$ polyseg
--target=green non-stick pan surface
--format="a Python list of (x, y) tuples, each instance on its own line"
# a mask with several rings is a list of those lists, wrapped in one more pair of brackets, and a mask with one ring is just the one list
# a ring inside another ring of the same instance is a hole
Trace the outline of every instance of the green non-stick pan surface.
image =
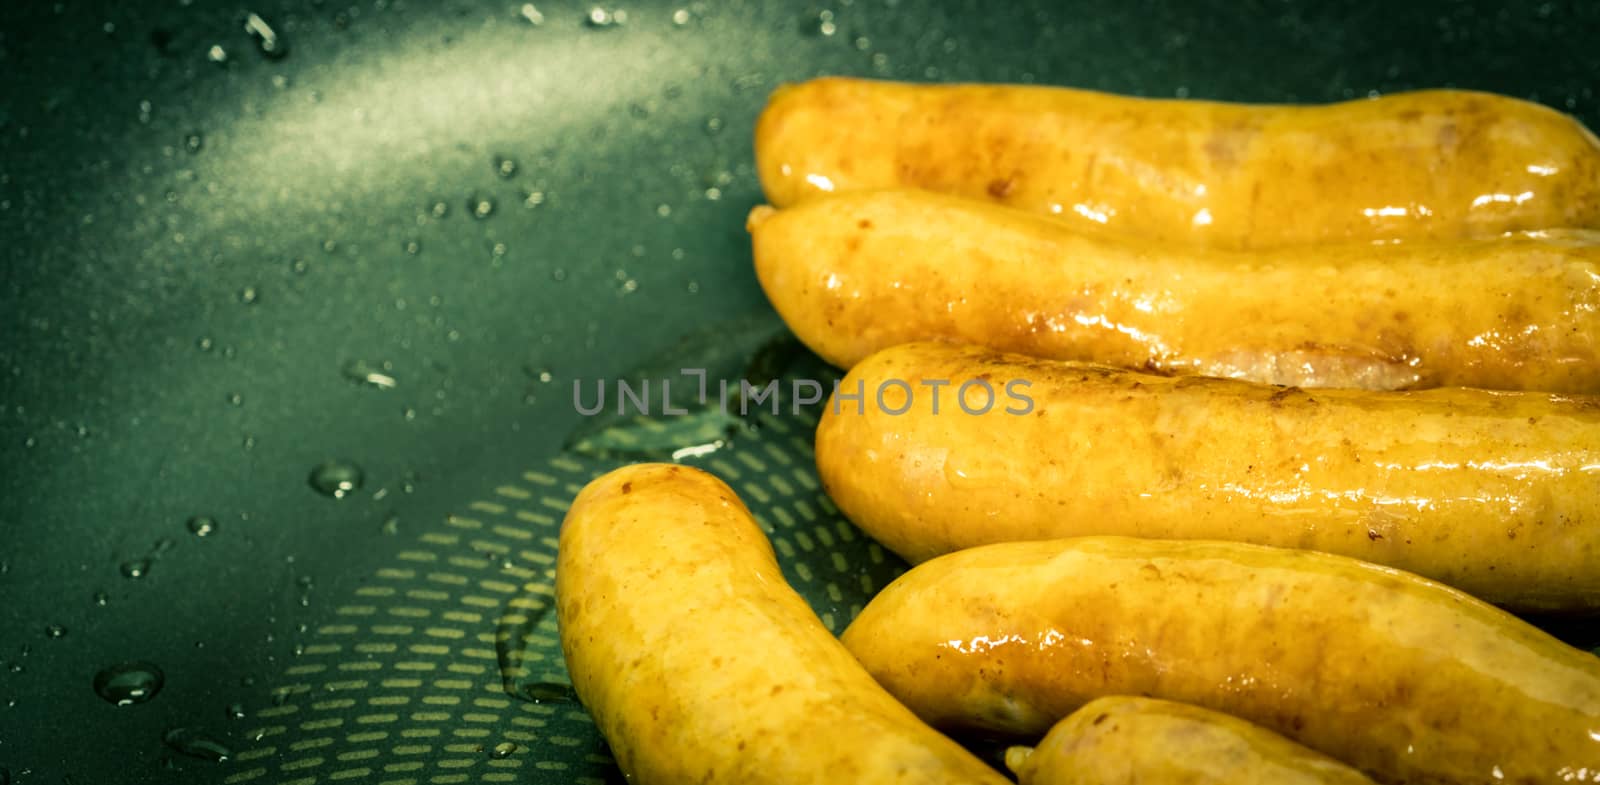
[[(577, 488), (605, 468), (644, 456), (693, 462), (728, 478), (770, 530), (789, 577), (836, 631), (902, 565), (846, 523), (820, 492), (809, 453), (816, 409), (748, 417), (588, 418), (575, 411), (571, 385), (701, 367), (735, 378), (825, 373), (777, 324), (752, 275), (743, 217), (762, 198), (752, 170), (752, 122), (774, 85), (816, 75), (1050, 83), (1153, 96), (1320, 102), (1412, 88), (1458, 85), (1535, 99), (1600, 127), (1600, 7), (1593, 3), (1045, 2), (830, 1), (826, 4), (367, 0), (296, 2), (9, 0), (0, 14), (0, 783), (594, 783), (620, 780), (601, 738), (568, 689), (549, 606), (556, 526)], [(1559, 630), (1588, 646), (1586, 626)]]

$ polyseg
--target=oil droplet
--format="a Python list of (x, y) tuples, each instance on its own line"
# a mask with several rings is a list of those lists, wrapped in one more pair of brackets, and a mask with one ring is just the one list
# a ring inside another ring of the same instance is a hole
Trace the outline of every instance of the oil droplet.
[(519, 15), (531, 25), (536, 27), (542, 25), (544, 21), (544, 16), (532, 3), (525, 3), (520, 8)]
[(443, 201), (437, 201), (430, 207), (430, 212), (434, 218), (443, 218), (447, 216), (449, 212), (449, 207), (447, 203)]
[(467, 203), (468, 208), (474, 218), (481, 220), (486, 219), (492, 215), (495, 209), (495, 202), (491, 197), (481, 194), (474, 194), (468, 198)]
[(399, 518), (395, 515), (389, 515), (383, 522), (380, 529), (382, 534), (391, 536), (399, 534)]
[(209, 536), (217, 531), (218, 525), (216, 520), (208, 516), (193, 516), (187, 522), (187, 528), (194, 535), (198, 537), (205, 537)]
[(347, 379), (357, 384), (382, 389), (392, 389), (397, 386), (397, 381), (392, 374), (393, 367), (392, 362), (386, 361), (377, 364), (362, 360), (353, 360), (346, 363), (341, 370), (342, 375)]
[(494, 170), (497, 176), (503, 179), (509, 179), (515, 176), (518, 170), (519, 166), (517, 161), (509, 157), (496, 155), (494, 159)]
[(309, 263), (304, 258), (296, 258), (291, 260), (290, 265), (291, 271), (296, 275), (303, 275), (307, 273), (309, 269)]
[(150, 570), (151, 562), (148, 558), (141, 558), (123, 562), (120, 566), (120, 572), (125, 578), (132, 579), (140, 579), (146, 576)]
[(491, 751), (491, 756), (496, 759), (504, 759), (518, 751), (519, 747), (515, 742), (503, 742), (494, 746)]
[(174, 728), (163, 734), (163, 741), (170, 749), (187, 756), (217, 762), (228, 760), (234, 754), (225, 744), (201, 730), (190, 728)]
[(93, 596), (93, 600), (96, 606), (104, 607), (108, 605), (109, 601), (109, 595), (104, 591), (97, 591)]
[(235, 702), (229, 705), (226, 710), (226, 716), (230, 719), (234, 720), (243, 719), (247, 716), (243, 704)]
[(687, 25), (691, 20), (691, 14), (689, 10), (681, 8), (674, 11), (671, 18), (674, 25), (681, 27)]
[(583, 23), (588, 27), (600, 29), (623, 25), (627, 20), (627, 12), (621, 9), (613, 10), (598, 6), (590, 7)]
[(662, 218), (670, 217), (672, 210), (670, 205), (665, 203), (657, 205), (656, 211), (657, 215)]
[(184, 137), (184, 149), (191, 154), (195, 154), (201, 151), (204, 145), (204, 138), (201, 132), (197, 131), (192, 131)]
[(707, 135), (716, 135), (721, 132), (724, 122), (719, 116), (710, 116), (705, 122), (704, 129)]
[(289, 49), (287, 41), (264, 19), (256, 13), (248, 13), (244, 22), (244, 29), (255, 41), (257, 49), (261, 55), (271, 60), (278, 60), (287, 56)]
[(68, 631), (64, 626), (58, 625), (48, 625), (45, 630), (47, 637), (57, 639), (65, 637)]
[(414, 238), (407, 241), (404, 246), (404, 251), (409, 255), (419, 255), (421, 248), (421, 244), (419, 239)]
[(225, 64), (228, 59), (228, 55), (225, 49), (220, 45), (212, 45), (207, 52), (208, 61), (220, 65)]
[(577, 702), (576, 693), (570, 685), (553, 682), (540, 682), (520, 685), (514, 696), (533, 703), (556, 703)]
[(343, 461), (328, 461), (314, 468), (309, 475), (308, 481), (312, 488), (322, 494), (339, 500), (361, 488), (364, 481), (364, 471), (354, 463)]
[(523, 203), (524, 207), (530, 209), (536, 208), (544, 204), (546, 200), (546, 196), (544, 192), (539, 190), (531, 190), (524, 193)]
[(98, 671), (93, 680), (94, 691), (103, 699), (118, 706), (133, 705), (143, 703), (153, 698), (164, 685), (164, 675), (159, 667), (151, 663), (139, 661), (132, 661), (111, 666)]
[(214, 346), (213, 340), (209, 337), (203, 336), (196, 340), (196, 347), (203, 352), (208, 352), (212, 350)]
[(239, 291), (238, 298), (239, 302), (246, 305), (252, 305), (257, 304), (259, 297), (259, 290), (254, 286), (246, 286)]
[(242, 396), (238, 393), (229, 393), (226, 398), (227, 402), (231, 405), (237, 407), (242, 405), (243, 401)]

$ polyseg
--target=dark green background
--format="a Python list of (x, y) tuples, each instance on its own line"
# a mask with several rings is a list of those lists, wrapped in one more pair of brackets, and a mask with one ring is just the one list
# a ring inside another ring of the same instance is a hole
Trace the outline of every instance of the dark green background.
[[(1410, 88), (1458, 85), (1535, 99), (1600, 127), (1600, 3), (1077, 2), (617, 3), (625, 24), (585, 25), (591, 4), (536, 2), (544, 23), (532, 26), (511, 1), (44, 2), (11, 0), (0, 12), (0, 664), (0, 708), (0, 762), (15, 783), (219, 782), (241, 765), (172, 757), (159, 740), (163, 728), (193, 724), (246, 749), (224, 707), (239, 701), (253, 715), (318, 628), (374, 574), (451, 514), (553, 456), (577, 422), (565, 387), (575, 376), (615, 375), (651, 359), (685, 332), (762, 307), (743, 231), (744, 213), (761, 199), (751, 164), (751, 126), (767, 92), (779, 82), (832, 72), (920, 80), (1037, 81), (1139, 94), (1258, 101), (1327, 101)], [(89, 689), (97, 668), (127, 658), (162, 664), (167, 689), (144, 706), (112, 708)], [(337, 502), (310, 491), (306, 472), (335, 456), (357, 461), (368, 474), (362, 493)], [(261, 58), (240, 25), (246, 10), (266, 16), (289, 42), (286, 59)], [(395, 390), (360, 388), (340, 374), (348, 361), (392, 362)], [(124, 580), (117, 565), (172, 539), (143, 580)], [(197, 513), (216, 517), (221, 531), (201, 540), (183, 522)], [(476, 193), (494, 200), (494, 214), (475, 220), (467, 206)], [(509, 180), (492, 170), (497, 154), (519, 163)], [(563, 781), (568, 775), (521, 768), (518, 778)]]

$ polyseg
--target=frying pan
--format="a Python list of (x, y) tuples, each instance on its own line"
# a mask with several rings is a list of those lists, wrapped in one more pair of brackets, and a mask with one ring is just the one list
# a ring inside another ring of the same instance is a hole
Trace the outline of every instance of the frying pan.
[[(662, 369), (703, 367), (760, 378), (827, 377), (775, 322), (751, 273), (743, 215), (762, 198), (752, 170), (751, 125), (776, 84), (821, 74), (1061, 84), (1153, 96), (1316, 102), (1436, 85), (1490, 90), (1544, 102), (1599, 128), (1600, 6), (1590, 3), (1024, 2), (829, 0), (828, 4), (470, 0), (14, 1), (0, 7), (0, 625), (0, 783), (618, 782), (604, 744), (567, 688), (548, 604), (555, 525), (579, 485), (610, 466), (648, 456), (704, 465), (731, 481), (773, 534), (788, 576), (836, 631), (902, 565), (845, 523), (818, 490), (808, 444), (816, 410), (678, 417), (584, 417), (573, 404), (571, 384), (650, 379)], [(1593, 646), (1592, 624), (1557, 627), (1559, 633)]]

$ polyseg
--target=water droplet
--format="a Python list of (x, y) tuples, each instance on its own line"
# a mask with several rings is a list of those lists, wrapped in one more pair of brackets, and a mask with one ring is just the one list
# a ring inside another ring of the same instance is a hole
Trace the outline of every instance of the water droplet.
[(192, 131), (185, 136), (183, 142), (184, 149), (191, 154), (195, 154), (201, 151), (204, 146), (204, 137), (202, 133), (198, 131)]
[(170, 749), (187, 756), (217, 762), (228, 760), (234, 754), (224, 743), (201, 730), (190, 728), (174, 728), (163, 734), (163, 741)]
[(681, 27), (687, 25), (691, 20), (691, 14), (689, 10), (681, 8), (674, 11), (671, 18), (674, 25)]
[(719, 116), (709, 116), (705, 122), (704, 127), (705, 132), (709, 135), (716, 135), (723, 129), (724, 122)]
[(215, 533), (218, 528), (218, 524), (216, 520), (208, 516), (193, 516), (187, 522), (187, 528), (194, 535), (198, 537), (206, 537)]
[(525, 208), (534, 209), (544, 204), (546, 199), (545, 192), (538, 190), (531, 190), (524, 193), (523, 204)]
[(309, 269), (309, 265), (308, 261), (302, 258), (296, 258), (291, 260), (290, 265), (291, 271), (297, 275), (303, 275), (307, 273)]
[(519, 15), (531, 25), (536, 27), (542, 25), (544, 21), (544, 16), (532, 3), (525, 3), (520, 8)]
[(561, 282), (567, 279), (567, 271), (563, 268), (557, 268), (551, 270), (551, 277), (554, 282)]
[(399, 531), (399, 518), (395, 515), (389, 515), (383, 522), (380, 528), (381, 533), (385, 535), (396, 535)]
[(243, 703), (236, 702), (229, 705), (226, 709), (226, 716), (230, 719), (234, 720), (243, 719), (247, 716)]
[(59, 625), (49, 625), (44, 629), (48, 638), (57, 639), (65, 637), (68, 631), (66, 627)]
[(657, 206), (656, 212), (659, 217), (665, 218), (671, 215), (672, 208), (669, 204), (663, 203)]
[(237, 407), (242, 406), (243, 400), (241, 395), (235, 392), (227, 393), (226, 400), (230, 405)]
[(238, 299), (240, 303), (248, 305), (255, 305), (259, 300), (259, 290), (254, 286), (246, 286), (239, 291), (238, 295)]
[(125, 561), (120, 565), (120, 572), (125, 578), (132, 579), (140, 579), (148, 575), (151, 565), (150, 559), (146, 558), (142, 558)]
[(496, 759), (503, 759), (508, 757), (518, 751), (519, 747), (515, 742), (503, 742), (494, 746), (491, 751), (491, 756)]
[(449, 207), (447, 203), (443, 201), (437, 201), (430, 207), (430, 213), (436, 218), (442, 218), (447, 216), (449, 212)]
[(380, 389), (392, 389), (397, 386), (397, 380), (392, 374), (393, 367), (391, 362), (387, 361), (375, 364), (367, 361), (358, 359), (345, 363), (341, 370), (342, 375), (347, 379), (355, 383)]
[(336, 499), (341, 499), (353, 492), (360, 489), (364, 481), (364, 471), (354, 463), (343, 461), (329, 461), (314, 468), (309, 475), (308, 482), (318, 492)]
[(203, 352), (208, 352), (212, 350), (214, 345), (213, 340), (209, 337), (203, 336), (197, 339), (196, 344), (198, 349)]
[(93, 596), (93, 602), (98, 606), (103, 607), (108, 605), (109, 601), (109, 595), (104, 591), (96, 591)]
[(278, 60), (287, 56), (289, 49), (287, 41), (264, 19), (256, 13), (248, 13), (244, 22), (244, 29), (255, 41), (257, 49), (261, 55), (271, 60)]
[(508, 179), (515, 176), (519, 167), (518, 162), (514, 159), (508, 157), (496, 155), (494, 159), (494, 170), (497, 176), (503, 179)]
[(416, 255), (420, 253), (421, 247), (420, 239), (412, 238), (405, 243), (404, 250), (408, 255)]
[(114, 665), (100, 670), (93, 679), (93, 688), (101, 698), (119, 707), (143, 703), (153, 698), (164, 685), (164, 675), (159, 667), (149, 662), (135, 661)]
[(495, 202), (491, 197), (481, 194), (472, 194), (467, 201), (467, 207), (474, 218), (481, 220), (490, 217), (495, 209)]
[(713, 186), (706, 189), (704, 193), (707, 200), (714, 201), (720, 200), (722, 195), (722, 191), (719, 187)]
[(415, 419), (417, 415), (416, 409), (412, 407), (406, 407), (402, 409), (402, 415), (403, 419), (410, 421)]
[(208, 59), (213, 63), (221, 65), (226, 63), (228, 59), (228, 55), (225, 49), (220, 45), (212, 45), (207, 53)]
[(524, 369), (527, 375), (541, 383), (550, 383), (553, 379), (553, 373), (549, 369), (544, 367), (526, 366)]

